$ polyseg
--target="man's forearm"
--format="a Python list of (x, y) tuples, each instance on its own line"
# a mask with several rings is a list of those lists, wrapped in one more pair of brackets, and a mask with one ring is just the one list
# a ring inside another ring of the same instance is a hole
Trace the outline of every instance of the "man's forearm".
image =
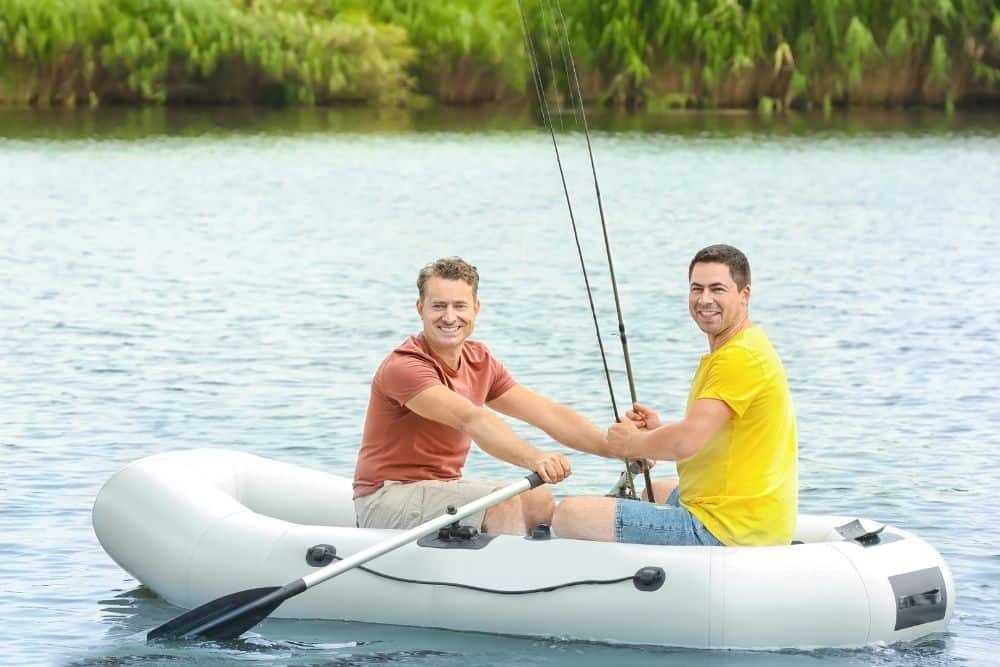
[(526, 469), (532, 469), (532, 466), (543, 454), (529, 443), (521, 438), (497, 415), (486, 410), (478, 410), (476, 414), (465, 423), (462, 428), (477, 444), (484, 451), (494, 457)]
[(614, 457), (606, 448), (606, 437), (604, 432), (579, 413), (566, 406), (556, 405), (552, 412), (552, 419), (541, 425), (542, 430), (555, 440), (571, 448), (588, 453), (606, 457)]

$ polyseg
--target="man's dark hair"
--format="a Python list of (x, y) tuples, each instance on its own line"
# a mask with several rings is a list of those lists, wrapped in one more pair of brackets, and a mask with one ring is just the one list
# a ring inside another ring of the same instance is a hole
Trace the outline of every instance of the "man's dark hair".
[(477, 297), (479, 278), (477, 268), (458, 257), (449, 257), (439, 259), (422, 268), (417, 279), (417, 284), (420, 300), (425, 297), (425, 283), (432, 277), (437, 277), (449, 280), (462, 280), (471, 286), (474, 298)]
[(716, 244), (701, 249), (696, 253), (689, 266), (689, 281), (696, 263), (721, 263), (727, 265), (732, 278), (740, 291), (751, 283), (751, 275), (749, 261), (742, 251), (732, 246), (724, 244)]

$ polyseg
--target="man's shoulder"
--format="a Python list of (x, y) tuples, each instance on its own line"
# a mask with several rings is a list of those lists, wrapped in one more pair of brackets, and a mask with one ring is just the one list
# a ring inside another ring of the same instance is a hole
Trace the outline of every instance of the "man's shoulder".
[(382, 366), (403, 360), (423, 359), (432, 362), (433, 358), (426, 346), (419, 335), (411, 335), (393, 349), (385, 358), (382, 363)]
[(496, 358), (484, 342), (469, 339), (464, 342), (463, 347), (463, 352), (471, 361), (478, 361), (492, 358)]
[(766, 368), (776, 363), (780, 365), (780, 361), (766, 333), (760, 327), (755, 325), (745, 330), (738, 336), (719, 349), (714, 356), (714, 361), (723, 367), (734, 368), (739, 367), (743, 368), (752, 367)]
[(444, 381), (444, 373), (432, 357), (422, 349), (419, 343), (414, 344), (412, 340), (408, 340), (393, 350), (380, 364), (372, 379), (372, 396), (384, 396), (401, 405), (422, 389)]
[(419, 366), (435, 366), (434, 358), (426, 351), (417, 336), (410, 336), (390, 352), (383, 360), (376, 371), (375, 378), (377, 379), (397, 369)]
[(746, 363), (754, 361), (760, 356), (760, 350), (759, 345), (752, 341), (748, 340), (746, 336), (740, 336), (740, 337), (730, 341), (712, 355), (713, 359), (719, 363), (727, 365), (735, 363)]
[(398, 353), (418, 353), (425, 354), (426, 352), (419, 335), (410, 335), (392, 350), (389, 355), (389, 358)]

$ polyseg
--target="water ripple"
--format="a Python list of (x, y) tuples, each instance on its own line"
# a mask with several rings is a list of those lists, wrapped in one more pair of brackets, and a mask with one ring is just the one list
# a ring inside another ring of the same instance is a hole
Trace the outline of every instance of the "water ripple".
[[(372, 372), (388, 350), (416, 328), (413, 281), (418, 268), (438, 255), (464, 254), (481, 268), (483, 310), (476, 330), (522, 382), (606, 425), (612, 412), (549, 145), (533, 132), (398, 134), (229, 135), (76, 143), (40, 139), (0, 143), (4, 205), (0, 215), (0, 386), (6, 401), (0, 419), (0, 577), (5, 593), (0, 655), (9, 664), (145, 665), (265, 663), (285, 665), (652, 664), (836, 665), (983, 664), (996, 655), (1000, 606), (1000, 532), (994, 520), (1000, 391), (996, 346), (1000, 315), (986, 287), (1000, 282), (995, 224), (1000, 217), (1000, 136), (981, 129), (970, 132), (755, 134), (751, 137), (709, 129), (700, 134), (628, 133), (597, 135), (602, 184), (639, 396), (671, 418), (681, 415), (691, 374), (706, 345), (686, 316), (684, 277), (693, 250), (720, 239), (745, 248), (754, 264), (753, 318), (767, 329), (785, 360), (800, 420), (802, 511), (866, 515), (914, 530), (935, 544), (949, 562), (958, 586), (957, 612), (949, 634), (920, 644), (862, 650), (755, 654), (624, 648), (344, 623), (271, 622), (238, 646), (190, 648), (146, 647), (141, 633), (177, 612), (132, 582), (103, 552), (89, 528), (89, 510), (100, 485), (121, 466), (146, 454), (186, 447), (229, 447), (347, 474), (353, 469)], [(628, 395), (600, 233), (587, 208), (592, 186), (583, 146), (569, 141), (564, 152), (571, 192), (578, 196), (582, 237), (619, 406)], [(575, 473), (556, 493), (604, 493), (617, 471), (602, 461), (572, 452)], [(469, 474), (507, 478), (511, 468), (474, 450)], [(545, 436), (517, 426), (537, 446), (551, 447)]]

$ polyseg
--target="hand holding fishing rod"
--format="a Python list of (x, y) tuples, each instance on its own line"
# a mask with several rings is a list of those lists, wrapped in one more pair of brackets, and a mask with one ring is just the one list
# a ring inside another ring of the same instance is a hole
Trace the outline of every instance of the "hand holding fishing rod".
[(633, 409), (627, 412), (626, 416), (644, 430), (654, 430), (662, 425), (659, 415), (652, 409), (647, 406), (637, 403), (633, 403)]

